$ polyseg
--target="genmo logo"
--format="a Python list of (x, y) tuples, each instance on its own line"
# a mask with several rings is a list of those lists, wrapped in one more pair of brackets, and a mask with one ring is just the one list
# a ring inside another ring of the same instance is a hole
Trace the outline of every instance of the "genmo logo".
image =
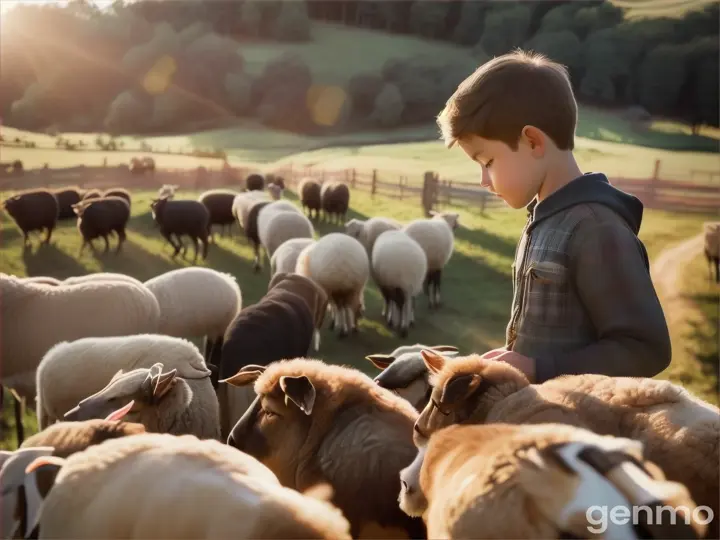
[(659, 505), (647, 506), (643, 505), (630, 507), (624, 506), (617, 506), (611, 507), (595, 505), (589, 507), (586, 511), (586, 518), (589, 524), (587, 530), (594, 534), (602, 534), (608, 529), (609, 525), (646, 524), (651, 525), (665, 523), (674, 525), (680, 521), (688, 525), (695, 523), (707, 525), (715, 518), (712, 509), (707, 506), (698, 506), (691, 510), (685, 506), (674, 507), (667, 505)]

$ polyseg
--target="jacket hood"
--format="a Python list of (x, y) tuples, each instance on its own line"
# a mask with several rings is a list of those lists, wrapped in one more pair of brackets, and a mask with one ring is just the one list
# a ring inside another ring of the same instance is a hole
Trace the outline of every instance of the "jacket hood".
[(622, 217), (637, 236), (642, 221), (643, 211), (643, 204), (639, 199), (612, 186), (605, 175), (601, 173), (588, 173), (575, 179), (552, 194), (546, 199), (539, 203), (533, 201), (527, 206), (527, 210), (533, 218), (528, 230), (530, 230), (544, 219), (575, 205), (586, 203), (595, 203), (602, 204), (612, 209)]

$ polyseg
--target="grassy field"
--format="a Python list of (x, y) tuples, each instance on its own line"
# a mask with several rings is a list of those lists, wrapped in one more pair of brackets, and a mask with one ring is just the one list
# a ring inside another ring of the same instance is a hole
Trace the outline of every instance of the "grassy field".
[[(367, 354), (390, 351), (399, 345), (419, 342), (456, 344), (463, 353), (482, 352), (502, 345), (511, 301), (510, 267), (516, 243), (524, 221), (524, 212), (505, 209), (494, 210), (483, 217), (474, 208), (459, 208), (462, 226), (456, 233), (456, 251), (444, 274), (443, 291), (445, 307), (434, 314), (428, 310), (425, 298), (419, 298), (416, 324), (407, 339), (401, 340), (388, 331), (380, 321), (381, 298), (375, 286), (370, 284), (366, 290), (367, 318), (360, 323), (360, 333), (345, 340), (340, 340), (326, 329), (323, 333), (321, 350), (318, 356), (327, 361), (356, 367), (368, 373), (378, 372), (364, 358)], [(0, 215), (0, 267), (4, 272), (20, 276), (48, 275), (60, 278), (100, 271), (121, 272), (146, 280), (158, 274), (192, 262), (170, 259), (171, 250), (153, 227), (148, 204), (153, 193), (137, 191), (134, 195), (132, 218), (124, 251), (118, 256), (86, 253), (78, 257), (80, 242), (74, 221), (64, 222), (55, 233), (50, 246), (38, 246), (35, 239), (31, 249), (23, 250), (21, 234), (5, 213)], [(245, 305), (256, 302), (266, 291), (269, 274), (267, 270), (257, 275), (251, 270), (252, 250), (235, 229), (233, 238), (223, 238), (216, 234), (218, 244), (211, 246), (207, 262), (198, 263), (235, 275), (242, 288)], [(703, 216), (647, 211), (641, 232), (651, 257), (656, 256), (665, 246), (698, 233)], [(351, 198), (352, 209), (347, 218), (383, 215), (406, 221), (420, 217), (420, 206), (416, 200), (396, 201), (354, 191)], [(707, 375), (694, 369), (692, 364), (684, 363), (672, 371), (673, 376), (704, 396), (708, 386)], [(337, 226), (320, 224), (317, 229), (320, 234), (338, 230)], [(8, 400), (3, 409), (6, 421), (11, 410)], [(29, 431), (33, 432), (33, 413), (29, 412)], [(183, 197), (195, 197), (197, 193), (183, 192)]]

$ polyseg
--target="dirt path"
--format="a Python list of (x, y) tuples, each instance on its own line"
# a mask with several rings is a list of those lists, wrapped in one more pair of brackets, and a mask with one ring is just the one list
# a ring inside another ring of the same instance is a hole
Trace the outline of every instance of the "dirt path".
[(690, 238), (671, 248), (664, 250), (651, 265), (651, 274), (669, 326), (683, 319), (687, 320), (689, 314), (697, 311), (694, 305), (680, 294), (679, 280), (684, 268), (696, 254), (701, 252), (703, 247), (703, 233)]

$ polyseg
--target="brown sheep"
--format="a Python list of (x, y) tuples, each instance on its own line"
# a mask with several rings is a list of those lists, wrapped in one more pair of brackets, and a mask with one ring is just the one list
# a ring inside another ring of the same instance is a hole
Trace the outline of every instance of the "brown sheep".
[(19, 193), (5, 200), (2, 205), (4, 209), (12, 218), (23, 233), (25, 247), (30, 242), (29, 232), (47, 230), (44, 244), (49, 244), (58, 219), (59, 209), (56, 196), (48, 190), (39, 189)]
[(126, 189), (120, 188), (114, 188), (105, 191), (102, 195), (102, 197), (119, 197), (123, 198), (127, 201), (129, 206), (132, 206), (132, 201), (131, 194)]
[[(297, 191), (304, 211), (307, 210), (308, 217), (315, 220), (319, 219), (321, 207), (322, 207), (321, 190), (321, 184), (311, 178), (306, 178), (299, 183)], [(313, 209), (315, 212), (314, 218), (312, 214)]]
[(267, 367), (247, 366), (225, 382), (238, 386), (253, 384), (258, 397), (234, 427), (228, 439), (229, 444), (255, 457), (272, 470), (283, 485), (301, 491), (315, 484), (328, 483), (334, 491), (332, 503), (342, 510), (351, 525), (351, 534), (355, 538), (370, 530), (387, 529), (379, 535), (387, 539), (393, 533), (416, 538), (425, 536), (422, 521), (405, 515), (397, 506), (399, 472), (414, 460), (416, 450), (412, 442), (412, 425), (418, 413), (406, 401), (375, 385), (369, 377), (354, 369), (326, 364), (318, 360), (301, 358), (274, 362)]
[[(447, 361), (435, 351), (423, 350), (422, 355), (431, 374), (432, 393), (430, 402), (421, 413), (414, 427), (415, 442), (418, 447), (423, 446), (431, 434), (451, 424), (474, 424), (499, 422), (515, 424), (562, 423), (584, 428), (600, 434), (637, 439), (645, 445), (647, 457), (661, 467), (669, 479), (686, 484), (697, 504), (709, 506), (716, 515), (720, 510), (720, 474), (717, 457), (720, 450), (720, 410), (691, 395), (683, 388), (668, 381), (643, 378), (613, 377), (591, 374), (559, 377), (537, 385), (531, 385), (523, 373), (508, 364), (472, 355)], [(717, 519), (710, 526), (710, 533), (717, 537)]]
[(338, 181), (329, 181), (324, 183), (321, 189), (321, 194), (322, 208), (324, 212), (326, 221), (332, 223), (334, 219), (338, 224), (344, 224), (349, 206), (350, 192), (347, 185)]
[(254, 173), (249, 175), (246, 179), (246, 191), (262, 191), (265, 186), (265, 178), (260, 174)]
[(88, 200), (84, 200), (72, 207), (78, 217), (77, 227), (83, 237), (83, 241), (79, 252), (81, 255), (87, 245), (90, 245), (91, 249), (95, 250), (92, 240), (102, 237), (105, 242), (105, 254), (109, 249), (109, 236), (112, 232), (116, 232), (118, 236), (118, 243), (115, 253), (119, 253), (126, 238), (126, 229), (130, 216), (130, 206), (125, 198), (112, 196)]
[[(573, 538), (589, 538), (599, 533), (605, 538), (700, 538), (707, 527), (707, 517), (698, 515), (698, 508), (683, 484), (667, 481), (661, 469), (644, 458), (642, 444), (630, 439), (602, 436), (583, 429), (561, 424), (541, 424), (530, 426), (493, 424), (477, 426), (452, 426), (436, 432), (411, 466), (401, 472), (400, 507), (409, 514), (423, 517), (428, 529), (428, 538), (494, 538), (498, 539)], [(619, 523), (596, 517), (602, 509), (624, 508), (628, 516), (637, 511), (638, 521)], [(644, 508), (669, 507), (685, 512), (682, 517), (671, 514), (663, 520), (661, 511), (656, 521)]]
[(76, 217), (72, 207), (72, 205), (77, 204), (81, 199), (81, 194), (78, 188), (63, 188), (53, 191), (57, 199), (59, 209), (58, 216), (58, 220), (74, 219)]
[(82, 197), (82, 200), (88, 200), (102, 197), (102, 194), (100, 190), (96, 189), (92, 189), (85, 192)]

